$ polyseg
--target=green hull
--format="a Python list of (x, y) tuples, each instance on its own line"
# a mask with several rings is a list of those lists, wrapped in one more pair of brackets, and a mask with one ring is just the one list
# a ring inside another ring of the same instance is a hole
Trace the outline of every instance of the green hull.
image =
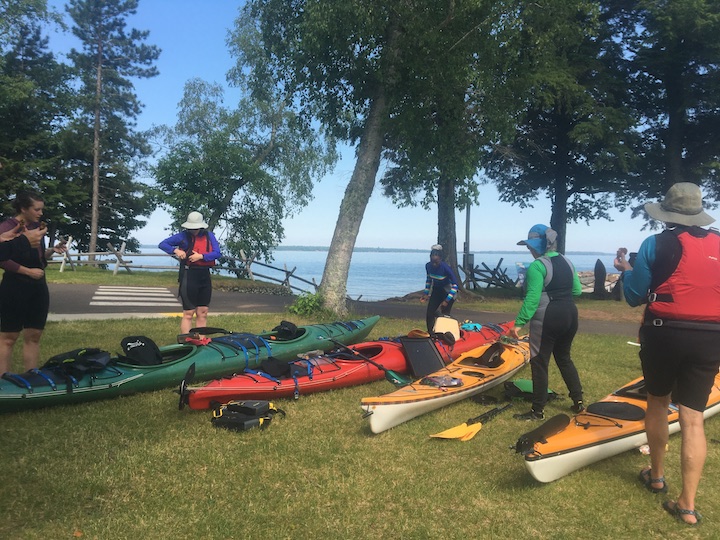
[(361, 320), (310, 325), (299, 327), (299, 337), (283, 340), (274, 332), (257, 335), (241, 334), (230, 334), (213, 339), (208, 345), (179, 344), (159, 347), (164, 361), (157, 365), (142, 366), (126, 363), (116, 360), (100, 371), (76, 379), (57, 372), (57, 368), (46, 368), (17, 375), (5, 374), (0, 381), (0, 413), (21, 411), (28, 409), (83, 402), (178, 386), (191, 365), (195, 364), (195, 380), (208, 380), (240, 372), (246, 368), (255, 368), (269, 356), (288, 361), (295, 359), (298, 355), (313, 349), (329, 350), (335, 347), (334, 341), (349, 345), (365, 340), (380, 317), (375, 316)]

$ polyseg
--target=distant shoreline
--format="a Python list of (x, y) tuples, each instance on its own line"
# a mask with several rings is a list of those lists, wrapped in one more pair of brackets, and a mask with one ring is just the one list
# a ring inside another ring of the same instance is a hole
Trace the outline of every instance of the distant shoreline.
[[(353, 252), (392, 252), (423, 253), (429, 251), (424, 249), (393, 248), (369, 247), (355, 247)], [(277, 246), (273, 251), (328, 251), (329, 247), (315, 246)], [(510, 253), (515, 254), (527, 254), (528, 250), (482, 250), (478, 251), (471, 251), (472, 254), (506, 254)], [(616, 256), (612, 253), (588, 251), (568, 251), (566, 255), (592, 255), (605, 256), (609, 255)], [(458, 254), (462, 254), (462, 251), (458, 251)]]
[[(421, 249), (395, 248), (368, 247), (355, 247), (354, 252), (363, 253), (373, 252), (388, 253), (424, 253), (429, 250)], [(311, 252), (328, 251), (330, 247), (316, 246), (279, 246), (270, 251), (302, 251)], [(482, 250), (478, 251), (471, 251), (470, 254), (517, 254), (528, 255), (528, 250)], [(610, 256), (615, 257), (615, 253), (611, 253), (588, 251), (569, 251), (565, 254), (569, 256), (576, 255), (584, 255)], [(139, 247), (147, 249), (157, 249), (157, 245), (147, 245), (143, 244)], [(462, 255), (463, 251), (458, 251), (458, 255)]]

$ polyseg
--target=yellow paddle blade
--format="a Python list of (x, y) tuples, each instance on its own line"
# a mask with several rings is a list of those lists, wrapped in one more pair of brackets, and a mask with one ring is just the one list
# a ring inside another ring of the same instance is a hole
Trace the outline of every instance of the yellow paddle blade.
[(469, 441), (479, 432), (482, 427), (482, 423), (476, 423), (469, 426), (468, 431), (465, 435), (460, 438), (460, 441), (465, 442)]
[(481, 428), (482, 424), (478, 422), (470, 425), (467, 422), (435, 434), (431, 435), (429, 437), (451, 439), (458, 439), (463, 440), (469, 434), (471, 439)]

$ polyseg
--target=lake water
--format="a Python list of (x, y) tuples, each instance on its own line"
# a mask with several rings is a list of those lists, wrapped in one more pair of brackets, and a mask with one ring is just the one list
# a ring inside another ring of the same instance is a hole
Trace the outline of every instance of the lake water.
[[(353, 255), (348, 278), (347, 293), (353, 299), (360, 297), (367, 301), (374, 301), (401, 296), (424, 288), (425, 278), (425, 264), (429, 259), (429, 253), (424, 251), (356, 251)], [(294, 275), (319, 284), (321, 280), (327, 254), (327, 250), (290, 250), (282, 249), (275, 252), (272, 266), (294, 270)], [(531, 263), (532, 258), (527, 251), (515, 252), (474, 252), (474, 264), (482, 268), (482, 262), (493, 270), (502, 258), (501, 266), (512, 280), (517, 278), (517, 263)], [(568, 253), (568, 257), (574, 264), (578, 272), (594, 270), (597, 259), (602, 261), (608, 273), (616, 272), (611, 265), (616, 254), (580, 253)], [(144, 265), (164, 265), (173, 264), (174, 260), (161, 253), (156, 257), (144, 257), (134, 262)], [(284, 273), (258, 265), (252, 265), (251, 270), (256, 273), (284, 280)], [(310, 291), (312, 286), (291, 279), (291, 284)], [(154, 253), (158, 250), (153, 246), (143, 247), (142, 253)], [(458, 254), (458, 260), (462, 262), (462, 254)]]

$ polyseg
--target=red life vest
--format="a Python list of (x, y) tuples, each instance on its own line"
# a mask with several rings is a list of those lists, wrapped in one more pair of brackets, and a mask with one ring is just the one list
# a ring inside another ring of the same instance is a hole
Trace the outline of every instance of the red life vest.
[[(189, 246), (187, 251), (188, 257), (192, 252), (204, 255), (213, 251), (208, 232), (203, 233), (205, 234), (195, 236), (188, 232), (189, 239), (188, 240)], [(216, 262), (215, 260), (205, 260), (204, 258), (195, 262), (190, 262), (189, 259), (186, 263), (188, 267), (210, 267), (215, 266)]]
[(681, 247), (681, 256), (677, 266), (670, 276), (648, 294), (648, 309), (652, 317), (679, 320), (720, 322), (720, 235), (713, 231), (702, 237), (694, 236), (685, 230), (676, 235)]

